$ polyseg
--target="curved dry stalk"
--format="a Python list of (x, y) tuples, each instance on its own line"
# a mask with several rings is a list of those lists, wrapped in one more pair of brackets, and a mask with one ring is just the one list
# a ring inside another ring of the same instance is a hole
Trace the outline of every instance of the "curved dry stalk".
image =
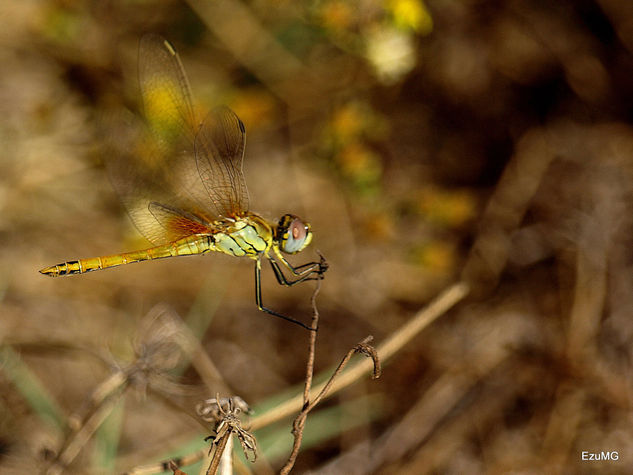
[(335, 382), (337, 378), (342, 372), (353, 355), (357, 353), (361, 353), (371, 358), (373, 365), (373, 371), (370, 379), (378, 379), (382, 372), (381, 363), (376, 349), (368, 344), (373, 340), (373, 336), (370, 335), (357, 344), (354, 348), (351, 349), (341, 361), (332, 375), (319, 392), (315, 398), (304, 410), (307, 412), (315, 407), (327, 394)]
[[(458, 282), (447, 289), (428, 305), (417, 313), (414, 317), (393, 333), (380, 345), (376, 348), (376, 352), (381, 362), (384, 362), (400, 350), (416, 336), (422, 330), (466, 297), (471, 289), (465, 282)], [(251, 426), (253, 430), (266, 426), (291, 415), (303, 407), (303, 395), (297, 395), (278, 406), (273, 410), (252, 419)], [(362, 360), (347, 370), (342, 372), (331, 385), (326, 396), (330, 396), (352, 384), (365, 375), (373, 370), (373, 361)], [(325, 382), (316, 386), (313, 390), (320, 393), (329, 382)]]
[[(303, 396), (303, 405), (301, 411), (294, 420), (292, 432), (294, 438), (293, 447), (287, 461), (280, 471), (280, 475), (286, 475), (292, 470), (301, 446), (306, 419), (308, 414), (325, 396), (354, 353), (362, 353), (372, 358), (374, 366), (373, 380), (380, 376), (380, 363), (377, 353), (368, 343), (374, 339), (370, 335), (348, 352), (325, 385), (318, 393), (314, 400), (310, 401), (310, 393), (312, 386), (316, 348), (316, 341), (320, 315), (316, 303), (316, 298), (320, 292), (322, 276), (320, 275), (311, 298), (311, 304), (313, 312), (311, 327), (312, 331), (310, 334), (306, 375)], [(317, 251), (324, 262), (324, 257)]]
[(299, 415), (294, 419), (292, 432), (294, 437), (293, 449), (286, 463), (280, 471), (280, 474), (285, 475), (289, 473), (294, 465), (301, 445), (305, 423), (308, 414), (325, 396), (331, 387), (335, 380), (343, 370), (351, 358), (355, 353), (362, 353), (372, 358), (374, 366), (374, 370), (372, 375), (372, 379), (376, 379), (380, 377), (381, 371), (380, 361), (374, 348), (369, 345), (369, 342), (373, 340), (373, 336), (368, 336), (348, 352), (342, 360), (330, 378), (317, 395), (311, 402), (309, 399), (309, 386), (307, 382), (312, 379), (311, 376), (306, 378), (306, 386), (307, 390), (304, 393), (304, 405)]
[[(112, 412), (118, 403), (127, 385), (127, 381), (123, 381), (117, 386), (112, 388), (111, 392), (107, 396), (100, 400), (98, 405), (94, 409), (89, 416), (78, 422), (66, 438), (59, 454), (46, 471), (46, 475), (55, 475), (63, 473), (68, 466), (72, 463), (83, 448), (88, 442), (92, 436)], [(116, 374), (105, 383), (117, 378)]]
[(311, 327), (314, 331), (310, 332), (308, 356), (306, 367), (306, 376), (303, 394), (303, 408), (301, 412), (294, 421), (292, 433), (294, 438), (293, 448), (285, 465), (281, 469), (280, 474), (286, 474), (291, 470), (298, 455), (302, 440), (305, 421), (310, 405), (310, 391), (312, 384), (316, 346), (317, 332), (318, 334), (319, 312), (316, 303), (316, 299), (321, 287), (322, 279), (318, 278), (316, 286), (311, 298), (311, 304), (313, 312)]

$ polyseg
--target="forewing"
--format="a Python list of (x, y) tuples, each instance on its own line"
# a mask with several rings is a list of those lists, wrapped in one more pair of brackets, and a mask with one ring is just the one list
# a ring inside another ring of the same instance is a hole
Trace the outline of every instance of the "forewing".
[(139, 79), (145, 115), (145, 124), (128, 123), (129, 129), (117, 135), (115, 150), (107, 162), (113, 184), (139, 231), (154, 244), (161, 244), (179, 237), (161, 223), (150, 209), (150, 203), (158, 203), (167, 208), (195, 216), (199, 221), (210, 222), (214, 220), (211, 200), (199, 176), (195, 158), (194, 145), (197, 127), (187, 78), (179, 58), (173, 47), (161, 37), (156, 35), (147, 35), (142, 38), (139, 49)]
[(242, 122), (232, 110), (226, 107), (219, 107), (211, 112), (202, 123), (195, 138), (195, 154), (200, 177), (212, 202), (215, 212), (219, 215), (227, 217), (237, 216), (248, 210), (248, 193), (243, 174), (243, 160), (245, 145), (245, 128)]
[(195, 136), (196, 123), (191, 98), (190, 86), (179, 57), (174, 48), (163, 38), (157, 35), (151, 34), (144, 36), (141, 40), (139, 48), (139, 80), (143, 102), (145, 117), (149, 126), (155, 134), (157, 140), (165, 147), (167, 152), (172, 152), (177, 149), (190, 148)]

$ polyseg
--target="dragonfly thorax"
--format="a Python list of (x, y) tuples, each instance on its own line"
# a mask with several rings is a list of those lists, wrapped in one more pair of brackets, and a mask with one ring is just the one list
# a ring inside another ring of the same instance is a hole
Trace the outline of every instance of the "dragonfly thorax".
[(263, 253), (267, 253), (273, 244), (273, 238), (274, 234), (272, 225), (258, 215), (250, 213), (242, 217), (228, 219), (214, 224), (218, 231), (213, 234), (213, 250), (221, 252), (238, 257), (246, 256), (254, 258)]

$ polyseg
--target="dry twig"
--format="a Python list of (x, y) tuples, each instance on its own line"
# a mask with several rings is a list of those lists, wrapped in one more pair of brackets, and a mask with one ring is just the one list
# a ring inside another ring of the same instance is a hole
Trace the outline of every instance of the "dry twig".
[(173, 475), (187, 475), (186, 473), (180, 470), (179, 469), (177, 465), (174, 461), (169, 461), (168, 466), (168, 467), (171, 471), (172, 469)]
[[(375, 350), (381, 362), (383, 363), (404, 347), (421, 331), (467, 296), (470, 290), (468, 285), (463, 282), (458, 282), (447, 289), (428, 305), (422, 309), (400, 328), (395, 331), (383, 342)], [(320, 394), (328, 384), (327, 395), (324, 391), (322, 398), (327, 397), (354, 383), (368, 373), (375, 370), (373, 362), (362, 360), (348, 369), (339, 374), (335, 380), (321, 383), (313, 389)], [(298, 395), (277, 406), (274, 410), (253, 418), (251, 425), (253, 431), (289, 416), (303, 407), (302, 395)]]
[(319, 278), (311, 299), (311, 303), (313, 312), (311, 327), (314, 331), (310, 332), (308, 359), (306, 367), (306, 376), (303, 397), (303, 406), (301, 411), (294, 421), (292, 432), (294, 437), (294, 441), (292, 451), (287, 461), (279, 472), (283, 475), (287, 474), (292, 470), (300, 449), (306, 420), (308, 413), (320, 402), (331, 387), (335, 379), (342, 371), (354, 353), (362, 353), (372, 358), (374, 366), (374, 371), (371, 379), (377, 379), (380, 375), (380, 362), (377, 354), (374, 348), (368, 344), (373, 339), (370, 335), (348, 352), (323, 388), (322, 388), (313, 401), (310, 400), (310, 392), (313, 379), (317, 332), (319, 320), (319, 313), (316, 303), (316, 298), (320, 290), (321, 284), (321, 278)]

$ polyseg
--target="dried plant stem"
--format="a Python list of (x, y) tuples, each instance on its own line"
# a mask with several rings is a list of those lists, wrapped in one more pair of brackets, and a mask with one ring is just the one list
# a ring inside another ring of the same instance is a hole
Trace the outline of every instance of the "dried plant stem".
[[(208, 437), (204, 440), (214, 439), (209, 454), (213, 453), (206, 475), (231, 475), (233, 471), (233, 434), (237, 437), (248, 461), (252, 455), (252, 462), (256, 462), (257, 456), (256, 441), (252, 434), (242, 428), (239, 414), (244, 411), (250, 411), (248, 406), (240, 397), (230, 398), (223, 400), (217, 394), (216, 398), (209, 399), (198, 405), (196, 412), (206, 421), (214, 420), (216, 424), (214, 431), (216, 435)], [(226, 410), (222, 407), (226, 404)]]
[(68, 423), (72, 431), (69, 437), (73, 436), (85, 423), (91, 412), (93, 412), (109, 398), (118, 391), (124, 390), (128, 383), (128, 374), (124, 371), (118, 370), (109, 377), (94, 390), (86, 404), (87, 409), (83, 413), (79, 412), (70, 416)]
[[(422, 330), (468, 295), (470, 288), (465, 282), (458, 282), (447, 289), (426, 307), (422, 309), (408, 322), (397, 330), (377, 348), (378, 355), (383, 362), (401, 349), (415, 337)], [(368, 361), (363, 361), (365, 372), (370, 369)], [(346, 374), (353, 372), (350, 369)], [(338, 385), (342, 384), (339, 378)], [(358, 371), (356, 367), (352, 369)]]
[(294, 437), (293, 448), (291, 453), (286, 463), (279, 472), (283, 475), (289, 473), (293, 466), (298, 455), (302, 440), (305, 422), (310, 405), (310, 391), (312, 384), (317, 336), (318, 332), (319, 314), (316, 304), (316, 298), (320, 290), (322, 281), (319, 277), (311, 298), (311, 304), (313, 312), (311, 324), (312, 331), (310, 333), (308, 354), (308, 358), (306, 366), (306, 375), (303, 396), (303, 408), (301, 412), (294, 421), (292, 433)]
[[(397, 330), (380, 345), (376, 348), (376, 352), (381, 362), (391, 357), (406, 345), (421, 331), (468, 295), (470, 286), (463, 282), (458, 282), (447, 289), (426, 307), (422, 309), (410, 320)], [(320, 394), (328, 384), (328, 392), (324, 396), (330, 396), (353, 383), (373, 370), (373, 362), (363, 359), (345, 371), (341, 372), (335, 380), (326, 382), (316, 386), (313, 390)], [(251, 425), (252, 431), (260, 428), (291, 415), (303, 407), (303, 395), (297, 395), (274, 409), (253, 419)]]
[(172, 461), (169, 461), (168, 466), (169, 470), (172, 470), (173, 474), (174, 475), (187, 475), (186, 473), (180, 470), (179, 469), (176, 463)]
[(369, 343), (373, 340), (373, 336), (368, 336), (353, 348), (349, 350), (345, 357), (341, 361), (338, 366), (329, 379), (322, 387), (320, 386), (320, 390), (316, 397), (309, 404), (304, 410), (306, 412), (312, 410), (327, 394), (333, 386), (335, 382), (346, 366), (351, 358), (356, 353), (363, 353), (371, 357), (373, 364), (373, 368), (372, 379), (376, 379), (380, 377), (381, 373), (381, 364), (376, 351), (373, 347), (369, 346)]
[(128, 385), (128, 375), (123, 371), (118, 371), (112, 375), (94, 391), (90, 399), (90, 408), (84, 416), (78, 414), (72, 415), (69, 419), (69, 424), (71, 431), (67, 436), (55, 461), (47, 470), (47, 475), (55, 475), (63, 472), (74, 460), (90, 438), (110, 414)]
[(311, 327), (313, 330), (310, 335), (308, 358), (306, 369), (306, 375), (303, 396), (303, 406), (301, 411), (294, 421), (292, 431), (294, 438), (293, 448), (286, 463), (280, 471), (280, 475), (285, 475), (289, 473), (294, 465), (299, 452), (303, 436), (303, 432), (308, 413), (321, 401), (331, 387), (334, 381), (339, 375), (352, 357), (354, 353), (363, 353), (371, 357), (374, 363), (374, 370), (373, 377), (374, 379), (380, 376), (380, 364), (377, 354), (373, 348), (369, 346), (369, 342), (374, 338), (370, 336), (366, 338), (348, 352), (327, 382), (320, 390), (314, 400), (310, 401), (310, 390), (312, 385), (316, 347), (316, 342), (319, 317), (319, 313), (316, 304), (316, 298), (320, 290), (321, 279), (319, 279), (312, 296), (311, 303), (313, 311), (313, 315)]
[(224, 449), (220, 458), (220, 463), (218, 471), (218, 475), (233, 475), (233, 437), (229, 435)]
[(215, 448), (211, 463), (206, 471), (206, 475), (212, 475), (216, 474), (221, 461), (223, 457), (223, 454), (228, 443), (228, 442), (232, 435), (232, 431), (228, 430), (222, 437), (220, 437), (219, 441), (214, 441)]
[(315, 289), (311, 297), (311, 305), (313, 312), (311, 327), (314, 331), (310, 332), (308, 360), (306, 366), (306, 377), (303, 396), (304, 405), (309, 401), (309, 395), (312, 382), (317, 339), (319, 318), (320, 317), (318, 309), (316, 305), (316, 298), (320, 291), (322, 280), (323, 279), (319, 278), (315, 287)]

